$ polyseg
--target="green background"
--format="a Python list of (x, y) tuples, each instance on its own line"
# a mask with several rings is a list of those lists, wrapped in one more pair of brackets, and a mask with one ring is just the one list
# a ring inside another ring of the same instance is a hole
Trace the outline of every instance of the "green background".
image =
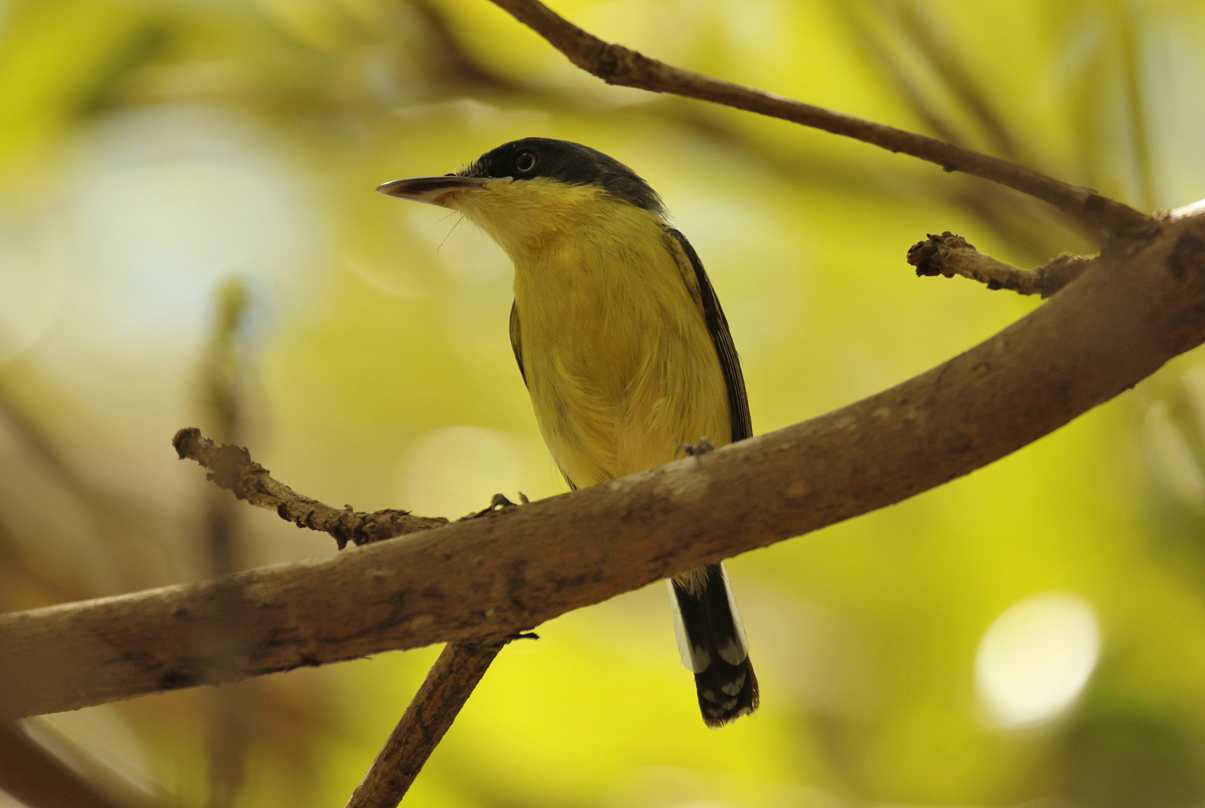
[[(372, 193), (386, 179), (452, 171), (503, 141), (533, 134), (582, 141), (628, 164), (656, 187), (709, 270), (743, 360), (755, 432), (772, 431), (885, 389), (985, 339), (1039, 303), (965, 281), (914, 277), (904, 253), (928, 233), (954, 230), (985, 252), (1024, 267), (1097, 246), (1045, 206), (994, 186), (862, 144), (725, 108), (603, 85), (485, 0), (65, 0), (0, 2), (0, 609), (9, 611), (187, 581), (234, 569), (335, 552), (331, 541), (239, 504), (231, 558), (214, 556), (205, 527), (229, 502), (212, 495), (199, 468), (176, 460), (169, 439), (183, 425), (232, 436), (287, 484), (324, 502), (455, 517), (484, 506), (494, 492), (544, 497), (564, 488), (540, 440), (507, 338), (511, 266), (493, 243), (455, 215)], [(1107, 405), (991, 467), (897, 506), (729, 561), (764, 696), (760, 713), (717, 732), (704, 727), (677, 652), (663, 584), (558, 618), (502, 653), (407, 797), (412, 806), (726, 806), (1196, 806), (1205, 801), (1205, 364), (1195, 351)], [(1205, 5), (1195, 0), (899, 0), (622, 0), (553, 4), (592, 32), (680, 66), (995, 153), (1153, 211), (1205, 197)], [(332, 806), (345, 802), (439, 650), (430, 648), (33, 719), (28, 729), (107, 787), (183, 806)], [(224, 332), (218, 323), (245, 297), (244, 317)]]

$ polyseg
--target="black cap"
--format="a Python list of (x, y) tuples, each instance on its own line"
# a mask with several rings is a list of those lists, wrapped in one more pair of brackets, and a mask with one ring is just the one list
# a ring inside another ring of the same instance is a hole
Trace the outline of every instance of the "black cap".
[(495, 178), (510, 177), (518, 181), (541, 177), (568, 184), (598, 186), (611, 195), (644, 209), (663, 215), (666, 211), (657, 193), (631, 169), (599, 151), (577, 143), (547, 138), (529, 137), (504, 144), (486, 153), (457, 174), (462, 177)]

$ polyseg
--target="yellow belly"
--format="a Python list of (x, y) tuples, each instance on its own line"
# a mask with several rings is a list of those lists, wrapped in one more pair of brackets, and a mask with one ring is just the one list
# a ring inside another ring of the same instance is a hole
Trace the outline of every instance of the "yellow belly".
[(692, 267), (662, 235), (660, 224), (644, 211), (616, 210), (614, 220), (602, 219), (574, 230), (574, 236), (543, 242), (541, 249), (517, 258), (515, 288), (526, 380), (542, 434), (557, 464), (574, 485), (582, 487), (669, 462), (681, 445), (706, 437), (717, 446), (730, 442), (731, 430), (725, 380), (700, 307)]

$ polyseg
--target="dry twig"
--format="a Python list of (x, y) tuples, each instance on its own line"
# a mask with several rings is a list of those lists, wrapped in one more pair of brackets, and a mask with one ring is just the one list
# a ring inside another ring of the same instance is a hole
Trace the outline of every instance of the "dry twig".
[(980, 253), (962, 237), (947, 231), (939, 236), (930, 234), (926, 240), (916, 244), (908, 251), (907, 261), (916, 268), (916, 276), (962, 276), (983, 283), (990, 289), (1006, 289), (1025, 295), (1039, 294), (1043, 299), (1050, 297), (1078, 277), (1092, 262), (1092, 258), (1063, 254), (1042, 267), (1032, 270), (1024, 270)]
[(213, 442), (203, 437), (199, 429), (188, 428), (179, 430), (172, 441), (180, 458), (194, 460), (209, 471), (208, 479), (252, 504), (273, 510), (282, 518), (300, 527), (330, 533), (342, 550), (349, 541), (357, 545), (375, 542), (448, 524), (447, 518), (415, 516), (404, 510), (385, 509), (370, 513), (355, 511), (349, 506), (339, 510), (300, 494), (272, 478), (268, 471), (251, 459), (246, 449), (230, 445), (215, 446)]
[(958, 171), (989, 180), (1043, 200), (1092, 229), (1106, 233), (1128, 233), (1149, 226), (1150, 218), (1129, 206), (1096, 193), (1092, 189), (1068, 184), (1016, 164), (956, 146), (933, 138), (842, 114), (780, 96), (677, 68), (617, 44), (608, 43), (570, 23), (537, 0), (491, 0), (540, 35), (580, 68), (611, 84), (673, 94), (716, 103), (785, 120), (852, 138), (940, 165), (945, 171)]

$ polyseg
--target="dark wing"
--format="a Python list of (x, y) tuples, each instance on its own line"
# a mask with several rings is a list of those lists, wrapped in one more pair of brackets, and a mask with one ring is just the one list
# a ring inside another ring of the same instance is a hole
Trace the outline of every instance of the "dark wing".
[[(690, 261), (695, 273), (707, 328), (710, 334), (720, 362), (727, 389), (730, 411), (732, 434), (731, 440), (735, 442), (752, 436), (751, 422), (746, 391), (738, 355), (734, 345), (726, 318), (701, 262), (693, 248), (682, 233), (672, 228), (666, 228), (667, 234), (676, 240)], [(516, 321), (512, 315), (512, 340), (515, 340)]]
[(515, 357), (526, 387), (527, 382), (522, 359), (521, 344), (520, 326), (517, 308), (517, 302), (513, 302), (511, 310), (509, 324), (509, 333), (513, 351)]

